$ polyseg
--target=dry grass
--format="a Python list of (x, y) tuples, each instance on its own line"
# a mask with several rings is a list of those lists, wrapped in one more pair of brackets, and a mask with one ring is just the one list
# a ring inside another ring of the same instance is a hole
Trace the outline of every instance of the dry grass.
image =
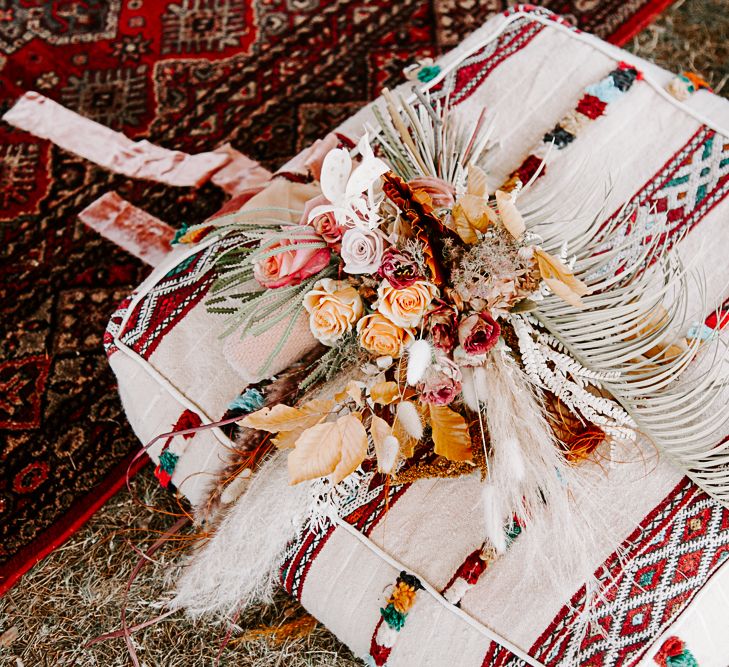
[[(115, 639), (84, 649), (85, 641), (119, 627), (121, 601), (126, 580), (138, 557), (129, 543), (141, 544), (172, 523), (170, 517), (142, 508), (124, 491), (111, 500), (80, 532), (25, 576), (19, 584), (0, 601), (0, 635), (10, 639), (16, 628), (18, 635), (7, 647), (0, 647), (0, 664), (16, 667), (67, 666), (122, 667), (130, 664), (123, 640)], [(295, 667), (333, 665), (344, 667), (362, 665), (329, 633), (306, 614), (299, 605), (281, 593), (271, 607), (251, 609), (239, 620), (231, 642), (224, 650), (219, 664), (256, 667)], [(629, 44), (628, 49), (673, 71), (688, 69), (703, 74), (719, 93), (729, 97), (729, 17), (724, 0), (686, 0), (679, 2)], [(193, 622), (179, 614), (134, 635), (140, 662), (148, 667), (192, 667), (213, 665), (227, 630), (222, 623)], [(164, 578), (171, 573), (183, 542), (164, 546), (136, 579), (129, 597), (129, 623), (139, 623), (160, 613), (155, 605), (165, 590)], [(166, 511), (176, 511), (175, 503), (146, 469), (134, 482), (137, 498)]]
[[(174, 521), (169, 516), (153, 512), (135, 503), (127, 492), (121, 492), (105, 505), (83, 529), (25, 576), (0, 602), (0, 635), (11, 628), (17, 628), (18, 636), (8, 647), (0, 648), (0, 665), (32, 667), (88, 666), (121, 667), (131, 664), (123, 639), (113, 639), (84, 649), (85, 641), (120, 628), (120, 610), (124, 587), (139, 556), (129, 544), (142, 545), (153, 540)], [(361, 666), (345, 648), (294, 601), (281, 592), (270, 607), (249, 609), (238, 621), (230, 643), (223, 651), (220, 664), (257, 667), (286, 667)], [(199, 667), (213, 665), (226, 634), (226, 624), (207, 621), (194, 622), (177, 613), (158, 624), (135, 633), (135, 644), (141, 664), (151, 667)], [(161, 614), (156, 604), (165, 591), (164, 581), (175, 569), (174, 564), (185, 541), (170, 543), (155, 553), (153, 559), (138, 576), (129, 594), (128, 621), (131, 626)], [(177, 512), (176, 503), (159, 485), (148, 467), (132, 482), (137, 498), (164, 511)], [(182, 540), (191, 536), (189, 531), (181, 536)]]
[(626, 46), (630, 52), (650, 60), (674, 72), (687, 70), (702, 75), (718, 94), (729, 97), (729, 8), (725, 0), (679, 0)]

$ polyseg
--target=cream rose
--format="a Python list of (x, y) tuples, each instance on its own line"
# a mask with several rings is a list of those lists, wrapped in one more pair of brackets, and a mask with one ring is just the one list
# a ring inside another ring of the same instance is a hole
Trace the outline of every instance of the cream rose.
[(344, 264), (344, 272), (351, 274), (372, 274), (377, 272), (381, 263), (385, 243), (383, 234), (377, 230), (355, 227), (346, 231), (342, 237), (342, 241), (340, 254)]
[(362, 300), (355, 288), (344, 281), (338, 281), (328, 278), (317, 281), (311, 290), (304, 296), (303, 305), (310, 315), (309, 320), (310, 329), (315, 338), (325, 345), (331, 346), (346, 333), (352, 330), (353, 325), (362, 316), (364, 309)]
[(394, 358), (399, 358), (406, 347), (414, 341), (414, 334), (411, 329), (399, 327), (379, 313), (374, 313), (361, 318), (357, 324), (360, 345), (368, 351), (378, 356), (388, 356)]
[(438, 287), (426, 281), (419, 280), (407, 287), (400, 289), (393, 288), (388, 281), (384, 280), (378, 288), (378, 301), (377, 310), (390, 320), (397, 325), (405, 328), (418, 326), (426, 312), (431, 302), (439, 293)]

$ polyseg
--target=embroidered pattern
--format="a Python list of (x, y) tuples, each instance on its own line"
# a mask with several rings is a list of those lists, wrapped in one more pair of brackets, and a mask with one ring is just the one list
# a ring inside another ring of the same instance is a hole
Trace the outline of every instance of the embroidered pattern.
[[(481, 576), (497, 558), (497, 553), (491, 545), (483, 544), (480, 548), (470, 553), (456, 571), (441, 593), (446, 600), (455, 606), (460, 607), (461, 600), (468, 591), (475, 586)], [(510, 547), (513, 542), (522, 532), (522, 527), (515, 518), (513, 526), (507, 535), (507, 547)]]
[(380, 609), (381, 616), (374, 630), (370, 647), (370, 663), (379, 667), (386, 665), (391, 651), (396, 642), (400, 632), (404, 627), (407, 616), (415, 601), (417, 592), (423, 588), (418, 578), (403, 571), (398, 577), (385, 607)]
[(463, 60), (458, 67), (448, 73), (445, 78), (430, 90), (431, 98), (436, 99), (449, 98), (451, 105), (456, 106), (469, 98), (471, 94), (480, 87), (495, 68), (530, 43), (532, 39), (546, 27), (542, 23), (525, 18), (521, 18), (512, 22), (497, 39), (491, 41), (475, 53)]
[[(600, 252), (619, 247), (627, 233), (636, 225), (641, 226), (647, 234), (656, 226), (664, 228), (663, 239), (671, 246), (683, 235), (687, 233), (716, 205), (729, 193), (729, 139), (703, 125), (674, 156), (622, 207), (609, 218), (605, 224), (614, 223), (621, 214), (625, 220), (617, 229), (611, 242), (600, 247)], [(641, 252), (639, 247), (632, 251), (617, 254), (606, 270), (617, 273), (622, 265), (635, 259), (635, 253)]]
[[(181, 444), (195, 436), (194, 432), (182, 435), (183, 441), (175, 440), (175, 436), (168, 437), (163, 446), (160, 456), (159, 462), (154, 471), (155, 476), (159, 481), (162, 487), (167, 488), (171, 482), (171, 478), (180, 457), (184, 452), (186, 447)], [(202, 423), (198, 414), (186, 409), (182, 413), (173, 427), (172, 431), (179, 431), (198, 427)]]
[(135, 308), (119, 338), (142, 357), (148, 359), (166, 334), (205, 296), (214, 279), (213, 270), (207, 268), (207, 260), (225, 247), (225, 241), (221, 240), (182, 261), (155, 284)]
[[(585, 602), (584, 587), (560, 613), (529, 652), (550, 667), (568, 659), (578, 664), (590, 663), (610, 667), (631, 663), (644, 654), (658, 633), (678, 616), (715, 571), (729, 556), (729, 511), (699, 490), (685, 477), (622, 546), (626, 552), (621, 562), (629, 564), (623, 569), (617, 553), (613, 554), (597, 572), (596, 577), (605, 584), (604, 596), (596, 610), (590, 627), (584, 637), (576, 637), (572, 631), (577, 617)], [(609, 575), (616, 579), (609, 584)]]
[[(509, 190), (513, 189), (518, 181), (525, 184), (532, 178), (545, 160), (550, 149), (562, 150), (570, 144), (590, 122), (604, 115), (609, 105), (623, 96), (642, 75), (638, 70), (628, 63), (620, 62), (616, 68), (598, 82), (587, 87), (575, 108), (559, 121), (554, 128), (544, 135), (542, 144), (515, 170), (502, 188)], [(543, 168), (540, 176), (546, 172)]]
[(654, 661), (661, 667), (700, 667), (696, 659), (683, 641), (679, 637), (672, 636), (665, 640), (659, 651), (654, 657)]

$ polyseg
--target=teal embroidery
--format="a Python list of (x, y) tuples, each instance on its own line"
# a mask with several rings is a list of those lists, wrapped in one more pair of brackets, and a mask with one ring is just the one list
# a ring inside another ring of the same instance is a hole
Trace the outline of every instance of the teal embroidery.
[(424, 83), (428, 82), (435, 78), (439, 74), (441, 70), (440, 66), (436, 65), (430, 66), (425, 66), (420, 69), (417, 76), (420, 81)]
[(229, 410), (239, 410), (246, 413), (250, 413), (258, 410), (264, 407), (265, 399), (262, 393), (257, 388), (253, 388), (247, 390), (233, 400), (228, 407)]
[(180, 243), (180, 240), (189, 230), (187, 223), (183, 223), (182, 227), (177, 230), (176, 231), (173, 238), (170, 243), (173, 245)]
[(392, 603), (389, 603), (385, 609), (381, 608), (380, 611), (382, 617), (389, 627), (399, 632), (403, 628), (407, 614), (397, 611)]
[(173, 452), (168, 449), (166, 449), (161, 453), (159, 463), (159, 467), (166, 472), (171, 475), (173, 472), (177, 463), (179, 456)]

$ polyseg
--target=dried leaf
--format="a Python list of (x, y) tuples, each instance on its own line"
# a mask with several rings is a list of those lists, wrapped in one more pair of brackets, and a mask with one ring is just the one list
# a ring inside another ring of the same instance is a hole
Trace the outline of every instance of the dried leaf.
[(464, 194), (452, 208), (453, 227), (464, 243), (473, 244), (478, 242), (476, 231), (485, 232), (488, 227), (497, 221), (496, 215), (488, 205), (487, 200), (482, 197), (470, 194)]
[(281, 404), (268, 408), (264, 408), (247, 416), (241, 423), (246, 427), (280, 434), (273, 441), (278, 448), (289, 448), (293, 447), (299, 435), (305, 430), (323, 421), (328, 415), (334, 405), (331, 400), (323, 400), (317, 399), (309, 402), (298, 408), (294, 408)]
[(295, 449), (288, 455), (288, 464), (290, 483), (294, 484), (331, 474), (332, 483), (338, 483), (357, 468), (367, 455), (367, 434), (360, 420), (362, 415), (350, 414), (340, 418), (335, 422), (322, 423), (305, 430), (298, 438)]
[(515, 239), (519, 240), (524, 235), (526, 228), (525, 223), (513, 200), (512, 196), (508, 193), (499, 190), (495, 192), (495, 196), (501, 221), (504, 226)]
[(391, 381), (377, 383), (370, 388), (370, 397), (372, 398), (373, 402), (385, 405), (393, 403), (400, 398), (400, 393), (398, 383)]
[(309, 479), (313, 479), (327, 475), (334, 471), (341, 459), (341, 436), (336, 422), (326, 422), (307, 429), (297, 439), (295, 449), (288, 455), (288, 466), (290, 482), (292, 485)]
[(537, 246), (534, 250), (534, 256), (537, 261), (541, 276), (545, 282), (556, 295), (577, 308), (583, 308), (584, 304), (580, 297), (589, 293), (589, 288), (580, 280), (564, 265), (560, 259), (546, 252)]
[(487, 197), (487, 180), (486, 173), (480, 168), (470, 163), (468, 167), (467, 192), (468, 194), (477, 196), (482, 198)]
[(348, 397), (354, 401), (358, 407), (362, 407), (362, 391), (363, 383), (352, 380), (346, 385), (344, 390), (335, 395), (335, 400), (338, 402), (342, 402)]
[(468, 461), (472, 460), (471, 441), (467, 424), (463, 417), (446, 406), (440, 406), (429, 404), (429, 413), (435, 453), (453, 461)]
[(361, 421), (361, 415), (351, 414), (338, 419), (336, 423), (339, 430), (341, 442), (341, 457), (339, 462), (332, 474), (332, 483), (336, 484), (341, 481), (355, 470), (360, 465), (367, 455), (368, 441), (366, 431)]

